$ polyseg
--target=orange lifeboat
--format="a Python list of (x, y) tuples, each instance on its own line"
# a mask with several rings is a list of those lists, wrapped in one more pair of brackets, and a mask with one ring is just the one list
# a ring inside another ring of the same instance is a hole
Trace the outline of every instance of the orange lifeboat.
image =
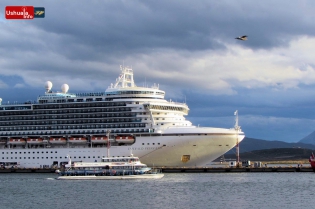
[(28, 138), (27, 141), (28, 144), (43, 144), (43, 139), (41, 138)]
[(87, 143), (87, 139), (84, 137), (70, 137), (69, 140), (70, 143)]
[(133, 136), (116, 136), (116, 138), (115, 138), (118, 143), (134, 143), (135, 139)]
[(25, 145), (26, 141), (25, 139), (13, 139), (11, 138), (8, 143), (14, 145)]
[(108, 142), (108, 137), (106, 136), (94, 136), (91, 138), (91, 142), (94, 143), (100, 143), (98, 144), (103, 143), (101, 144), (106, 143)]
[(56, 138), (51, 137), (49, 140), (50, 143), (53, 144), (66, 144), (67, 141), (66, 140), (64, 137)]

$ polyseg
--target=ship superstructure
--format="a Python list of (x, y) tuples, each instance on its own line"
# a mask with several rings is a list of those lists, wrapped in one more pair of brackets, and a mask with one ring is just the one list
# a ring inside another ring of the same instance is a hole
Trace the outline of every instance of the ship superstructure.
[(137, 87), (134, 82), (132, 68), (121, 67), (121, 73), (114, 84), (110, 85), (105, 92), (84, 93), (74, 94), (68, 93), (69, 88), (67, 84), (61, 85), (62, 92), (52, 92), (52, 82), (47, 81), (45, 85), (46, 91), (44, 95), (38, 97), (37, 102), (26, 102), (22, 104), (0, 104), (0, 162), (17, 164), (21, 167), (42, 167), (59, 166), (67, 161), (67, 154), (71, 155), (74, 161), (99, 161), (105, 156), (107, 143), (111, 144), (111, 156), (116, 157), (130, 156), (131, 152), (140, 157), (141, 161), (150, 166), (202, 166), (220, 156), (232, 148), (244, 138), (244, 133), (238, 128), (225, 129), (221, 128), (203, 128), (193, 126), (185, 117), (190, 110), (186, 104), (164, 100), (165, 93), (156, 85), (150, 88), (144, 87)]

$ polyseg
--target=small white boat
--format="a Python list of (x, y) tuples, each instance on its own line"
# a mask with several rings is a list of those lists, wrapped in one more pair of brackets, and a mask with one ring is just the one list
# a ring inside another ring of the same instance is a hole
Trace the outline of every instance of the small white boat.
[(112, 180), (135, 179), (158, 179), (164, 176), (159, 170), (155, 170), (151, 168), (147, 167), (147, 165), (140, 162), (139, 158), (132, 155), (129, 157), (104, 157), (101, 162), (71, 162), (71, 158), (68, 154), (68, 162), (62, 171), (56, 170), (59, 175), (58, 180)]
[(137, 179), (159, 179), (165, 176), (164, 175), (163, 173), (151, 173), (153, 174), (149, 174), (131, 175), (113, 176), (97, 176), (93, 175), (81, 176), (60, 176), (56, 179), (61, 180), (118, 180)]

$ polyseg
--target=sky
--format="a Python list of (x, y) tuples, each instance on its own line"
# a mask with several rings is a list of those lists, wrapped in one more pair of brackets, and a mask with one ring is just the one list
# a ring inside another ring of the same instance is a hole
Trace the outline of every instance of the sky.
[[(102, 0), (79, 1), (73, 0), (1, 0), (0, 5), (0, 70), (0, 95), (3, 104), (9, 102), (23, 102), (27, 100), (36, 100), (38, 95), (44, 93), (46, 80), (53, 82), (53, 91), (60, 91), (61, 84), (68, 83), (71, 93), (103, 91), (118, 77), (121, 65), (133, 67), (135, 83), (139, 86), (152, 86), (157, 83), (166, 93), (166, 99), (179, 102), (186, 102), (190, 109), (187, 119), (195, 125), (228, 128), (234, 127), (234, 111), (239, 110), (239, 124), (247, 137), (259, 139), (297, 142), (315, 130), (315, 52), (315, 1), (309, 0), (292, 1), (278, 0), (253, 1), (249, 0), (222, 0), (218, 1), (212, 0)], [(5, 20), (5, 7), (14, 5), (45, 7), (45, 17), (31, 20)], [(234, 38), (246, 34), (249, 40), (243, 41)]]

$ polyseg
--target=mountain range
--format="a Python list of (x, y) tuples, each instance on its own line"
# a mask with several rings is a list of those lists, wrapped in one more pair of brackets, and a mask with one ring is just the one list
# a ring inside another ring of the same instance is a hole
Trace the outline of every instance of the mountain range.
[[(256, 150), (274, 149), (279, 148), (300, 148), (311, 149), (315, 150), (315, 132), (314, 132), (308, 136), (296, 143), (289, 143), (281, 141), (271, 141), (259, 139), (250, 138), (246, 137), (244, 139), (240, 144), (240, 153), (245, 152), (250, 152)], [(235, 153), (235, 149), (232, 149), (226, 154), (230, 154)], [(313, 144), (312, 142), (312, 137), (311, 139), (313, 133), (314, 140)]]
[(315, 131), (313, 132), (299, 141), (300, 143), (311, 144), (315, 144)]
[[(289, 143), (281, 141), (271, 141), (259, 139), (250, 138), (246, 137), (244, 139), (240, 144), (239, 148), (240, 154), (240, 160), (248, 159), (246, 160), (270, 161), (277, 161), (282, 160), (286, 161), (291, 160), (307, 160), (312, 152), (315, 152), (315, 132), (314, 132), (296, 143)], [(224, 155), (226, 160), (231, 160), (236, 159), (236, 149), (234, 148)], [(221, 157), (214, 161), (222, 161)]]

